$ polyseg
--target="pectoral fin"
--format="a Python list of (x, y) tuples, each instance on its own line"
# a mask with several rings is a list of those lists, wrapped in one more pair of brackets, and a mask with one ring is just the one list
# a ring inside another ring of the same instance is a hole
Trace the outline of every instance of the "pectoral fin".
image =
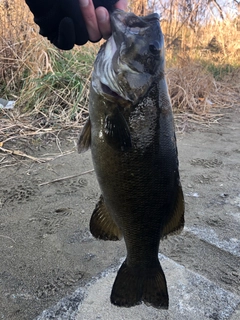
[(106, 207), (104, 201), (103, 197), (101, 196), (92, 215), (90, 222), (90, 230), (93, 236), (96, 238), (104, 240), (119, 240), (122, 238), (122, 234), (120, 230), (116, 224), (113, 220)]
[(81, 133), (80, 134), (77, 144), (78, 153), (80, 153), (84, 152), (88, 150), (91, 144), (91, 123), (90, 118), (88, 118), (83, 128)]
[(163, 230), (162, 237), (166, 237), (166, 236), (171, 234), (180, 233), (184, 226), (184, 198), (182, 188), (180, 183), (179, 183), (177, 196), (176, 199), (174, 208), (174, 212), (169, 222), (165, 225)]
[(109, 145), (116, 150), (121, 151), (127, 151), (132, 147), (131, 138), (129, 127), (125, 119), (121, 113), (118, 109), (119, 108), (115, 108), (112, 112), (112, 113), (107, 115), (105, 119), (104, 134), (106, 140)]

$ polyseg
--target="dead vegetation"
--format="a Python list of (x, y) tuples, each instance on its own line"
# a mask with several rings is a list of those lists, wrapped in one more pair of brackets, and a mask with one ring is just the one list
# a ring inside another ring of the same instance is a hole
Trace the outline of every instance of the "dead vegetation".
[(216, 81), (211, 73), (204, 69), (200, 63), (196, 62), (194, 63), (187, 60), (183, 60), (177, 64), (179, 65), (167, 69), (167, 75), (169, 92), (174, 110), (176, 114), (183, 114), (188, 117), (188, 118), (198, 122), (208, 122), (220, 116), (219, 109), (227, 107), (227, 109), (239, 103), (239, 96), (235, 90), (233, 84), (228, 84), (227, 81)]

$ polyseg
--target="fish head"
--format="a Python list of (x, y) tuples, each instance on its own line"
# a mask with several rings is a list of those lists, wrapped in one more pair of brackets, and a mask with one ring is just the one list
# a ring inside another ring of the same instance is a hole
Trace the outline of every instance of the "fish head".
[(111, 100), (118, 98), (129, 101), (135, 105), (146, 93), (152, 83), (164, 75), (164, 40), (159, 21), (159, 15), (155, 13), (143, 17), (139, 17), (132, 13), (128, 13), (117, 9), (111, 13), (112, 35), (99, 51), (92, 78), (92, 85), (94, 90), (105, 96), (106, 99)]

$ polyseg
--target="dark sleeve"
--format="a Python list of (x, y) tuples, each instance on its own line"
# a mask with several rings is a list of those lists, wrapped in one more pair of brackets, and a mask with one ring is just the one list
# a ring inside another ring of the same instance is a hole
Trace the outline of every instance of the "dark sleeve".
[[(39, 25), (40, 29), (39, 33), (43, 36), (48, 38), (54, 45), (63, 50), (69, 50), (73, 48), (74, 44), (81, 45), (85, 44), (89, 39), (88, 33), (82, 16), (78, 0), (26, 0), (26, 2), (33, 14), (35, 23)], [(105, 6), (109, 11), (118, 0), (92, 0), (96, 9), (99, 6)]]

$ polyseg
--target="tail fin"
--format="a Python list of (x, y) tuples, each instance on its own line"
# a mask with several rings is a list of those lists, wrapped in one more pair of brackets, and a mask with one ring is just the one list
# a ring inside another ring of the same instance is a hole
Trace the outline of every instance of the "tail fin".
[(135, 305), (141, 304), (142, 301), (156, 308), (163, 309), (168, 309), (169, 302), (168, 295), (167, 286), (165, 276), (159, 262), (153, 267), (129, 267), (125, 261), (120, 268), (118, 272), (117, 276), (113, 285), (111, 296), (111, 303), (117, 306), (127, 307), (131, 307)]

